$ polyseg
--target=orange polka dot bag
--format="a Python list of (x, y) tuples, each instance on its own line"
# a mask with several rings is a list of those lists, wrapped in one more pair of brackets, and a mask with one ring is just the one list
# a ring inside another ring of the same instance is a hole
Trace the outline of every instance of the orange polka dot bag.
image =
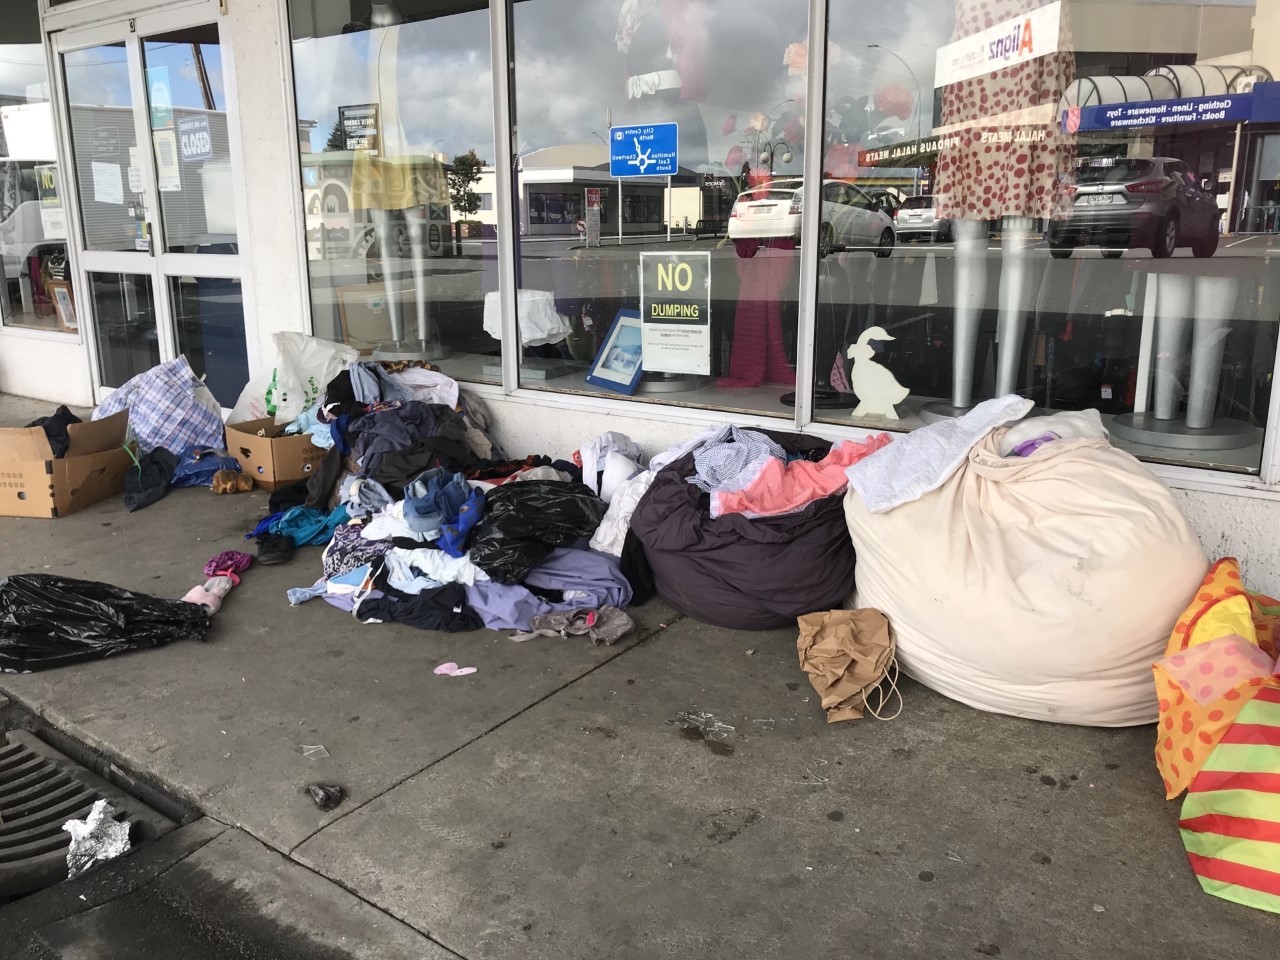
[(1244, 589), (1236, 559), (1226, 558), (1215, 563), (1193, 601), (1176, 624), (1163, 659), (1154, 665), (1160, 712), (1155, 756), (1169, 800), (1188, 789), (1179, 823), (1189, 859), (1205, 892), (1280, 914), (1280, 678), (1277, 674), (1277, 642), (1280, 638), (1280, 601)]

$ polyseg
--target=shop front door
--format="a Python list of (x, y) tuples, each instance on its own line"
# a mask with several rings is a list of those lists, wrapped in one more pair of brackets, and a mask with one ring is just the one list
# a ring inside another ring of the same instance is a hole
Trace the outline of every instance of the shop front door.
[(184, 354), (224, 407), (232, 407), (249, 374), (243, 277), (240, 167), (229, 56), (224, 58), (219, 18), (198, 5), (52, 35), (59, 75), (64, 150), (71, 168), (63, 179), (73, 199), (76, 253), (68, 306), (81, 312), (92, 346), (99, 396), (161, 361)]

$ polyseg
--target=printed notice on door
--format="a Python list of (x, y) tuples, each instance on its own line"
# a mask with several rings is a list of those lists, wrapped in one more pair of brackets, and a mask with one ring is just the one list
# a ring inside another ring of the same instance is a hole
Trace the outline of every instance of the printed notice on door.
[(158, 187), (163, 192), (178, 192), (182, 190), (177, 141), (174, 130), (163, 130), (153, 132), (153, 139)]
[(93, 197), (97, 202), (115, 204), (123, 204), (124, 196), (122, 172), (119, 164), (96, 161), (91, 162), (93, 189)]
[(700, 375), (710, 375), (710, 251), (678, 253), (641, 253), (640, 289), (644, 370), (648, 371)]

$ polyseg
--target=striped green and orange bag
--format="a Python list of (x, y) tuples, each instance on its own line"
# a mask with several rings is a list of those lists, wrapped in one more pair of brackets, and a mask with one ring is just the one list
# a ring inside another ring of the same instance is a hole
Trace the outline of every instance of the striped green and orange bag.
[(1193, 779), (1182, 808), (1180, 829), (1191, 865), (1205, 892), (1234, 902), (1280, 914), (1280, 677), (1261, 686), (1227, 729)]

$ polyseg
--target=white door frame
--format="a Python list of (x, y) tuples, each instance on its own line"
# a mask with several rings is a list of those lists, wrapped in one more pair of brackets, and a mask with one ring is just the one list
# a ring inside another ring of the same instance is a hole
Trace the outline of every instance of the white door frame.
[[(218, 32), (229, 151), (234, 182), (241, 183), (244, 169), (232, 47), (226, 26), (225, 7), (219, 0), (175, 0), (158, 10), (153, 0), (86, 0), (67, 7), (59, 7), (44, 15), (46, 47), (60, 158), (61, 186), (68, 219), (68, 250), (78, 291), (77, 304), (96, 397), (100, 400), (113, 389), (103, 386), (94, 312), (87, 285), (88, 273), (120, 273), (147, 276), (151, 285), (162, 362), (178, 356), (177, 338), (169, 290), (169, 278), (187, 276), (239, 280), (249, 373), (258, 368), (259, 352), (250, 267), (247, 202), (242, 188), (234, 190), (237, 254), (166, 253), (155, 158), (152, 146), (142, 44), (148, 36), (197, 25), (213, 25)], [(149, 251), (86, 251), (80, 204), (79, 179), (71, 137), (70, 116), (62, 54), (102, 44), (123, 42), (126, 48), (135, 134), (142, 176), (146, 218), (151, 230)], [(121, 16), (129, 10), (138, 11), (135, 16)], [(66, 27), (50, 33), (54, 24)]]

